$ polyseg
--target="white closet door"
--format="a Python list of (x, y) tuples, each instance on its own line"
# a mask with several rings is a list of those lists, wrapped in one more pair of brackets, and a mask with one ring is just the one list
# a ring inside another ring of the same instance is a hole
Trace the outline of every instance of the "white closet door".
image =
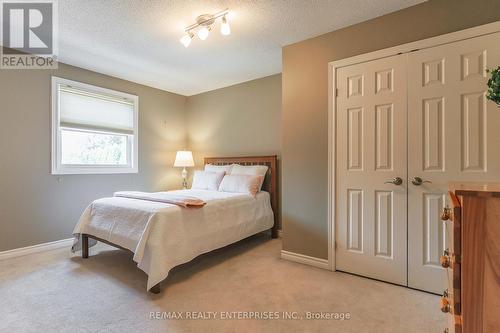
[[(337, 192), (338, 196), (336, 232), (336, 269), (403, 285), (407, 285), (407, 192), (406, 89), (406, 55), (398, 55), (382, 59), (341, 68), (337, 72), (338, 95), (337, 100)], [(404, 181), (399, 185), (385, 182), (399, 176)]]
[(408, 224), (409, 286), (415, 288), (441, 294), (445, 288), (444, 272), (439, 263), (439, 257), (448, 246), (444, 224), (440, 220), (440, 213), (446, 202), (449, 181), (500, 181), (500, 109), (486, 98), (487, 68), (494, 68), (500, 65), (500, 34), (497, 33), (445, 45), (413, 52), (408, 55), (408, 112), (409, 162), (408, 166), (409, 178), (420, 177), (425, 183), (416, 186), (410, 181), (408, 185)]

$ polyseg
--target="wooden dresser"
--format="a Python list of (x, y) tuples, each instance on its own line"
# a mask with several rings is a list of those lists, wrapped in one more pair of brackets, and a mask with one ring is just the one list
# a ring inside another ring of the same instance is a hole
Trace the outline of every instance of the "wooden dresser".
[(441, 265), (447, 269), (448, 287), (445, 291), (441, 300), (441, 310), (449, 315), (449, 324), (446, 332), (465, 333), (500, 332), (500, 184), (486, 183), (459, 183), (450, 185), (449, 195), (452, 206), (443, 210), (442, 219), (446, 224), (449, 242), (448, 247), (441, 257)]

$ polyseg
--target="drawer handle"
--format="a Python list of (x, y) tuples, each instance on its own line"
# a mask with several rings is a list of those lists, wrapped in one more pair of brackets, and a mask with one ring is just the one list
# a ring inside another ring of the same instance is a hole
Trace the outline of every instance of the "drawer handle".
[(450, 313), (451, 311), (451, 307), (448, 300), (449, 294), (448, 289), (446, 289), (443, 293), (443, 295), (440, 300), (440, 308), (443, 313)]
[(441, 220), (446, 221), (450, 220), (451, 218), (451, 210), (448, 206), (444, 208), (443, 207), (443, 211), (441, 215)]
[(441, 311), (444, 313), (449, 313), (451, 311), (451, 307), (448, 300), (444, 298), (441, 298), (440, 305)]
[(443, 255), (440, 256), (440, 263), (443, 268), (447, 268), (451, 266), (451, 259), (450, 254), (448, 249), (445, 249)]

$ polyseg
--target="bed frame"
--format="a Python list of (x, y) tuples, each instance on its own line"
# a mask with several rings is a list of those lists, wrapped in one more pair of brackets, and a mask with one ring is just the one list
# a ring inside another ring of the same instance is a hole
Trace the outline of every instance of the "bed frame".
[(271, 234), (272, 238), (278, 238), (278, 231), (280, 223), (280, 216), (278, 206), (278, 193), (279, 189), (277, 184), (278, 180), (277, 169), (277, 155), (272, 156), (232, 157), (210, 157), (204, 159), (204, 164), (223, 165), (237, 164), (244, 165), (264, 165), (268, 167), (268, 170), (262, 186), (262, 191), (267, 191), (270, 195), (271, 205), (274, 215), (274, 225), (271, 229)]
[[(268, 166), (268, 170), (262, 188), (263, 191), (267, 191), (270, 195), (271, 205), (274, 215), (274, 224), (271, 229), (271, 238), (278, 238), (278, 231), (280, 223), (280, 216), (278, 206), (278, 197), (279, 188), (277, 183), (278, 179), (277, 156), (273, 155), (274, 156), (261, 156), (239, 157), (210, 157), (204, 159), (204, 164), (223, 165), (237, 164), (244, 165), (264, 165)], [(81, 234), (82, 252), (82, 258), (86, 259), (89, 255), (89, 238), (99, 241), (117, 248), (125, 250), (130, 252), (131, 251), (118, 245), (88, 234)], [(160, 283), (151, 288), (150, 292), (156, 294), (160, 293)]]

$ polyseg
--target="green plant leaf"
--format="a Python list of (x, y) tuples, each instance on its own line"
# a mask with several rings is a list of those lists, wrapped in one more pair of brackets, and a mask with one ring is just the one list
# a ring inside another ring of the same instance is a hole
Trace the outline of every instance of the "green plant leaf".
[(491, 73), (491, 77), (488, 80), (487, 84), (488, 88), (486, 96), (487, 98), (488, 99), (494, 102), (499, 105), (500, 105), (500, 66), (494, 69), (487, 69), (486, 71), (487, 73)]

